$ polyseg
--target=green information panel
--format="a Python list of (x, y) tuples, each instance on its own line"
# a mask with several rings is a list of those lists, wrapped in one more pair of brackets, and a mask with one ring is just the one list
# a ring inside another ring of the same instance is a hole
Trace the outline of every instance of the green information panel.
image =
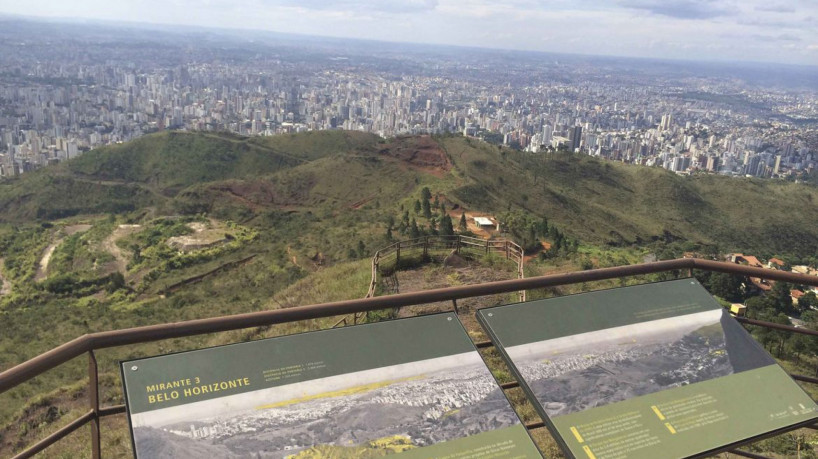
[(324, 457), (328, 458), (377, 457), (398, 453), (407, 458), (542, 458), (454, 313), (429, 316), (315, 332), (123, 362), (121, 367), (136, 457), (145, 459), (286, 458)]
[(693, 278), (582, 294), (479, 310), (478, 317), (559, 441), (569, 457), (585, 459), (642, 459), (699, 457), (783, 429), (812, 422), (818, 417), (816, 404), (717, 302)]

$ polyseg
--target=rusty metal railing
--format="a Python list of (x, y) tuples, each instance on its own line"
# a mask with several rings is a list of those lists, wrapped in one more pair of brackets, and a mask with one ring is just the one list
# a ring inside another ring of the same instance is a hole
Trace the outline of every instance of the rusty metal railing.
[[(353, 314), (390, 308), (512, 292), (670, 271), (698, 269), (814, 286), (818, 286), (818, 276), (814, 276), (700, 259), (685, 258), (665, 261), (486, 283), (359, 299), (219, 317), (93, 333), (84, 335), (0, 373), (0, 394), (45, 372), (84, 354), (89, 356), (89, 411), (70, 423), (16, 455), (14, 459), (30, 458), (83, 426), (90, 425), (92, 458), (101, 458), (100, 433), (100, 418), (125, 412), (125, 405), (103, 407), (99, 404), (96, 350), (134, 344), (306, 320)], [(743, 318), (738, 318), (741, 323), (818, 336), (817, 331)], [(818, 384), (818, 379), (794, 374), (795, 379)], [(734, 450), (733, 453), (751, 457), (761, 457), (752, 453)], [(541, 427), (540, 423), (532, 423), (529, 428)]]

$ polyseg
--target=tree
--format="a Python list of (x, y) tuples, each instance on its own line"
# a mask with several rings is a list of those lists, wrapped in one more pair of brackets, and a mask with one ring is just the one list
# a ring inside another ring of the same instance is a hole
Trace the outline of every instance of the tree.
[(108, 277), (108, 283), (106, 286), (106, 292), (112, 293), (119, 289), (124, 288), (126, 284), (125, 279), (123, 274), (119, 272), (115, 272)]
[(503, 228), (510, 234), (513, 240), (523, 247), (524, 251), (529, 251), (536, 250), (539, 245), (537, 238), (538, 220), (531, 215), (524, 212), (516, 211), (512, 211), (500, 215), (500, 220), (503, 224)]
[(745, 300), (745, 305), (747, 308), (746, 313), (749, 318), (760, 319), (769, 316), (774, 310), (770, 300), (767, 296), (754, 296)]
[(465, 214), (465, 212), (464, 211), (461, 215), (459, 225), (459, 229), (462, 231), (466, 231), (467, 229), (467, 222)]
[(427, 200), (431, 199), (432, 195), (429, 188), (428, 187), (424, 187), (421, 192), (421, 197), (423, 200)]
[(710, 274), (708, 281), (710, 281), (704, 285), (710, 290), (711, 294), (732, 302), (739, 302), (743, 300), (742, 283), (737, 276), (725, 273), (719, 273), (715, 272)]
[(416, 200), (414, 204), (414, 208), (415, 214), (419, 214), (421, 211), (422, 206), (420, 201), (418, 200)]
[(814, 308), (818, 308), (818, 296), (814, 291), (810, 290), (805, 293), (798, 301), (798, 306), (802, 311), (806, 311), (810, 310)]
[[(792, 334), (790, 332), (783, 330), (773, 330), (772, 332), (778, 344), (777, 356), (780, 357), (785, 344), (790, 339)], [(783, 325), (792, 325), (790, 320), (788, 316), (783, 313), (778, 313), (772, 322)]]
[(800, 362), (800, 355), (809, 349), (811, 345), (810, 341), (813, 339), (809, 336), (799, 333), (795, 333), (790, 339), (790, 349), (794, 354), (795, 352), (796, 362)]
[(454, 230), (452, 220), (449, 215), (443, 215), (440, 226), (440, 234), (446, 236), (450, 236), (454, 235)]
[(789, 312), (793, 311), (793, 304), (790, 292), (792, 288), (791, 284), (779, 281), (774, 284), (771, 290), (768, 294), (775, 309), (780, 312)]
[(430, 204), (428, 200), (424, 199), (422, 203), (422, 208), (423, 216), (428, 219), (432, 217), (431, 211)]
[(548, 234), (548, 230), (549, 226), (548, 225), (548, 221), (546, 217), (542, 217), (542, 219), (539, 225), (538, 233), (544, 237)]
[(359, 240), (357, 246), (357, 250), (358, 256), (363, 259), (366, 255), (366, 248), (365, 243), (361, 240)]
[(439, 198), (438, 195), (435, 195), (434, 197), (433, 208), (438, 209), (440, 206)]
[(410, 228), (409, 233), (410, 231), (410, 236), (413, 240), (420, 237), (420, 231), (417, 224), (416, 220), (413, 218), (411, 221)]

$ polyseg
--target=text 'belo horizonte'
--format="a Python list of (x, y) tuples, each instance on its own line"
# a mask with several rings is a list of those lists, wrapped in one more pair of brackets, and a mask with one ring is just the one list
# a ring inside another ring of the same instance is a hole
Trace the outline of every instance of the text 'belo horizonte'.
[[(249, 386), (250, 382), (249, 378), (240, 378), (207, 384), (199, 384), (200, 379), (196, 377), (169, 382), (165, 382), (147, 386), (146, 389), (149, 404), (157, 403), (184, 398)], [(181, 389), (181, 391), (175, 389)]]

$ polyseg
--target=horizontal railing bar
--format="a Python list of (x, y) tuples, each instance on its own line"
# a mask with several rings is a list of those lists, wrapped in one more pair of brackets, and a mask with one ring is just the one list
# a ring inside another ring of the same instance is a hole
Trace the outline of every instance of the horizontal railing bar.
[(121, 405), (117, 405), (105, 407), (101, 407), (99, 410), (99, 417), (104, 417), (114, 415), (121, 414), (126, 412), (126, 405), (122, 404)]
[(771, 459), (771, 458), (753, 453), (741, 450), (731, 450), (730, 453), (740, 456), (752, 459)]
[(516, 381), (500, 384), (501, 389), (506, 390), (516, 388), (520, 386), (520, 384)]
[(90, 344), (91, 338), (91, 334), (86, 334), (35, 357), (25, 362), (0, 373), (0, 394), (11, 388), (46, 371), (81, 355), (89, 351), (91, 348)]
[[(347, 314), (361, 314), (373, 310), (539, 288), (682, 269), (700, 269), (814, 286), (818, 286), (818, 277), (801, 274), (698, 259), (678, 259), (673, 260), (634, 265), (479, 284), (357, 300), (346, 301), (204, 319), (88, 334), (73, 340), (12, 368), (0, 373), (0, 394), (13, 387), (90, 350), (209, 333)], [(14, 459), (29, 458), (73, 432), (95, 418), (95, 413), (90, 411), (18, 454)], [(482, 241), (473, 244), (461, 237), (459, 245), (502, 252), (507, 249), (510, 256), (517, 259), (523, 250), (511, 241)], [(817, 331), (739, 317), (741, 323), (817, 336)], [(376, 254), (377, 258), (392, 255), (392, 250), (429, 246), (428, 238), (418, 238), (409, 244), (397, 243)], [(125, 413), (125, 404), (101, 408), (98, 413), (99, 417)], [(793, 379), (818, 384), (818, 378), (793, 374)], [(734, 449), (733, 453), (745, 457), (767, 459), (762, 456)], [(504, 390), (520, 386), (517, 381), (500, 385)], [(479, 349), (493, 346), (490, 341), (475, 343)], [(543, 422), (525, 424), (528, 429), (543, 427)], [(443, 243), (434, 247), (452, 248), (452, 244)]]
[(803, 375), (795, 374), (790, 374), (791, 377), (796, 380), (815, 384), (818, 384), (818, 378)]
[(62, 363), (91, 350), (175, 338), (297, 321), (329, 317), (390, 308), (511, 292), (526, 289), (543, 288), (562, 285), (688, 268), (693, 264), (691, 259), (678, 259), (629, 266), (606, 268), (576, 272), (452, 287), (400, 294), (359, 299), (219, 317), (154, 325), (94, 333), (85, 335), (0, 373), (0, 394), (13, 387)]
[(765, 279), (808, 285), (813, 286), (818, 286), (818, 276), (809, 275), (773, 269), (759, 268), (732, 263), (700, 259), (695, 259), (691, 258), (693, 264), (692, 268), (733, 274), (744, 275), (748, 277), (757, 277)]
[(741, 323), (775, 329), (814, 336), (818, 336), (818, 331), (800, 327), (789, 325), (751, 319), (744, 317), (735, 317), (735, 319)]
[(175, 338), (297, 321), (329, 317), (397, 307), (519, 291), (668, 271), (693, 268), (751, 276), (818, 286), (818, 277), (767, 269), (750, 267), (729, 263), (687, 258), (624, 266), (493, 282), (408, 293), (241, 314), (231, 316), (202, 319), (94, 333), (85, 335), (0, 373), (0, 394), (15, 386), (90, 350)]
[(483, 341), (475, 343), (475, 347), (476, 347), (479, 349), (491, 347), (493, 346), (493, 343), (490, 341)]
[(526, 429), (531, 430), (539, 428), (545, 427), (545, 423), (542, 421), (536, 421), (525, 424)]
[(30, 458), (78, 429), (91, 421), (95, 416), (94, 411), (92, 410), (41, 440), (15, 456), (11, 459), (25, 459)]

